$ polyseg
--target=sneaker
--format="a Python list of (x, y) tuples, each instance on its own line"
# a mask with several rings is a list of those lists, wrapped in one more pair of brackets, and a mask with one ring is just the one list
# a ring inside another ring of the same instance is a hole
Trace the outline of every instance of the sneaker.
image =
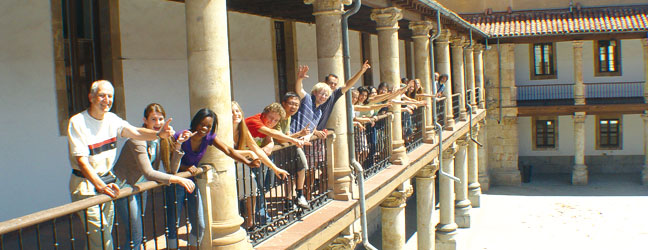
[(305, 209), (309, 208), (309, 205), (305, 197), (302, 195), (297, 198), (296, 202), (298, 206)]

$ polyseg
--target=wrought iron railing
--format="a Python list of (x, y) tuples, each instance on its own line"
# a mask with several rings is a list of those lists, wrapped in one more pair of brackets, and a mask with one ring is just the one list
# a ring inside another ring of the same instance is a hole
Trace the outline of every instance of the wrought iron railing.
[(465, 95), (465, 101), (466, 105), (470, 105), (472, 104), (471, 99), (471, 97), (472, 89), (467, 89)]
[(355, 151), (356, 159), (362, 166), (364, 170), (364, 177), (368, 178), (374, 175), (391, 164), (389, 160), (391, 156), (391, 125), (390, 118), (391, 114), (379, 115), (373, 126), (369, 123), (364, 124), (365, 129), (363, 130), (356, 129), (354, 132)]
[(481, 101), (481, 95), (482, 89), (480, 87), (476, 87), (475, 90), (475, 101), (477, 104), (481, 103), (482, 99)]
[(574, 98), (573, 88), (573, 84), (543, 84), (541, 85), (524, 85), (516, 86), (517, 90), (517, 100), (520, 101), (545, 100), (570, 99)]
[[(181, 213), (179, 222), (167, 223), (167, 212), (179, 215), (177, 206), (173, 206), (175, 194), (168, 193), (165, 189), (174, 187), (168, 186), (151, 181), (138, 184), (133, 188), (129, 187), (120, 189), (120, 194), (117, 198), (113, 199), (106, 195), (99, 195), (35, 213), (0, 223), (0, 250), (11, 249), (83, 249), (90, 248), (90, 238), (97, 233), (102, 240), (98, 243), (111, 241), (115, 249), (130, 249), (136, 247), (134, 241), (137, 237), (133, 235), (137, 231), (141, 232), (142, 246), (146, 249), (161, 249), (168, 248), (173, 242), (167, 239), (169, 231), (173, 229), (178, 233), (175, 243), (184, 247), (189, 240), (188, 228), (197, 223), (188, 219), (188, 214), (198, 212), (185, 209)], [(119, 206), (117, 200), (134, 198), (137, 197), (143, 212), (141, 216), (141, 229), (130, 225), (138, 225), (131, 216), (130, 209), (126, 209), (126, 214), (115, 212), (115, 225), (101, 225), (97, 232), (88, 231), (88, 221), (82, 218), (87, 217), (89, 209), (95, 207), (99, 209), (101, 222), (107, 219), (101, 213), (109, 204), (114, 202), (116, 211)], [(183, 172), (176, 175), (187, 178), (192, 175), (188, 172)], [(205, 169), (200, 167), (195, 176), (202, 175)], [(187, 207), (188, 195), (180, 201)], [(198, 188), (197, 186), (193, 193), (195, 195)], [(118, 216), (123, 216), (121, 221)], [(130, 222), (125, 225), (126, 220)], [(127, 239), (130, 234), (130, 240)]]
[(264, 166), (254, 170), (238, 165), (237, 170), (237, 191), (239, 199), (239, 212), (245, 220), (243, 226), (248, 231), (249, 237), (254, 245), (258, 244), (290, 225), (298, 221), (300, 217), (313, 211), (330, 201), (328, 197), (329, 189), (328, 182), (329, 174), (327, 166), (327, 141), (333, 133), (329, 133), (327, 138), (312, 138), (311, 145), (303, 147), (308, 167), (305, 171), (305, 184), (303, 188), (304, 195), (309, 203), (309, 209), (300, 209), (295, 205), (298, 171), (303, 164), (296, 146), (277, 146), (273, 152), (271, 157), (276, 166), (289, 172), (290, 177), (284, 181), (275, 177), (273, 171)]
[(436, 114), (438, 123), (442, 125), (440, 126), (445, 126), (445, 120), (446, 104), (445, 97), (441, 97), (439, 98), (435, 98), (436, 106)]
[(460, 114), (460, 93), (457, 93), (452, 95), (452, 113), (455, 120), (458, 119), (458, 118)]
[(615, 83), (585, 83), (586, 90), (585, 97), (588, 98), (624, 98), (643, 97), (644, 86), (644, 82), (617, 82)]
[(402, 112), (402, 134), (405, 145), (407, 152), (410, 152), (421, 145), (423, 138), (424, 122), (425, 118), (424, 115), (425, 111), (425, 107), (419, 107), (414, 109), (412, 115), (407, 112)]

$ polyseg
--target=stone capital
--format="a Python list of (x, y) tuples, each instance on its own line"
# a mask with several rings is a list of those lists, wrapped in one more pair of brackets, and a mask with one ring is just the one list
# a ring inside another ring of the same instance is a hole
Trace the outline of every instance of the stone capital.
[(576, 41), (572, 41), (572, 44), (574, 48), (578, 48), (582, 49), (583, 45), (583, 41), (579, 40), (574, 40)]
[(464, 147), (468, 146), (468, 144), (470, 140), (470, 139), (466, 137), (468, 136), (462, 136), (462, 137), (456, 140), (456, 143), (458, 147)]
[(648, 122), (648, 110), (644, 111), (641, 115), (642, 119), (646, 122)]
[[(383, 207), (389, 207), (393, 208), (406, 206), (405, 205), (407, 198), (411, 195), (412, 189), (410, 188), (406, 189), (408, 190), (402, 191), (396, 191), (392, 192), (390, 196), (389, 196), (384, 200), (383, 201), (380, 206)], [(410, 191), (409, 195), (408, 196), (408, 191)]]
[(575, 112), (573, 116), (574, 122), (577, 123), (584, 123), (586, 118), (586, 113), (584, 112)]
[(435, 41), (436, 41), (440, 43), (449, 43), (450, 41), (451, 35), (451, 31), (447, 29), (442, 29), (439, 36)]
[(428, 164), (423, 167), (417, 172), (416, 177), (423, 178), (434, 178), (435, 176), (435, 174), (439, 168), (438, 160), (437, 162), (436, 160)]
[(304, 4), (313, 4), (313, 15), (332, 14), (336, 14), (341, 15), (344, 11), (344, 5), (350, 5), (352, 2), (352, 0), (304, 0)]
[(457, 148), (456, 143), (453, 143), (452, 145), (445, 150), (443, 152), (443, 158), (446, 159), (454, 157), (457, 151)]
[(398, 21), (402, 19), (402, 14), (401, 9), (394, 7), (387, 7), (389, 8), (377, 9), (373, 9), (370, 15), (371, 20), (375, 21), (377, 24), (377, 30), (386, 29), (399, 29)]
[(475, 43), (473, 46), (473, 53), (477, 54), (478, 53), (482, 53), (485, 48), (485, 46), (484, 45), (479, 43)]
[(409, 27), (412, 31), (412, 38), (429, 38), (429, 32), (433, 27), (432, 22), (428, 21), (417, 21), (413, 22), (410, 22)]
[(452, 48), (458, 48), (462, 47), (466, 45), (466, 41), (464, 37), (462, 36), (456, 36), (458, 37), (453, 37), (451, 40), (452, 46), (451, 44)]

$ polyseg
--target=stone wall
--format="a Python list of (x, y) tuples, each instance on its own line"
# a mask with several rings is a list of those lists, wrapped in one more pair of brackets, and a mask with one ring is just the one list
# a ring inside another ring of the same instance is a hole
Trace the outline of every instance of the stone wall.
[[(644, 160), (644, 155), (608, 155), (606, 156), (585, 156), (585, 162), (589, 173), (638, 173), (641, 171)], [(533, 173), (571, 173), (574, 163), (574, 156), (519, 156), (519, 166), (533, 166)]]

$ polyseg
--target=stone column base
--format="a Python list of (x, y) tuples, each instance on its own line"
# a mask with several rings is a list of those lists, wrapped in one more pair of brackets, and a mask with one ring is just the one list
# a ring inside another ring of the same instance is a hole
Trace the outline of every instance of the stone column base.
[(587, 166), (585, 165), (575, 165), (574, 168), (572, 175), (572, 184), (575, 185), (587, 185), (588, 183), (588, 173)]
[(406, 148), (405, 148), (403, 143), (402, 143), (397, 147), (395, 143), (394, 142), (394, 146), (390, 160), (393, 164), (404, 165), (409, 164), (409, 160), (407, 156)]
[(431, 126), (430, 128), (426, 128), (426, 133), (425, 131), (423, 142), (429, 144), (433, 144), (435, 140), (436, 136), (437, 137), (435, 132)]
[(481, 109), (485, 109), (486, 107), (485, 102), (480, 102), (478, 106), (480, 110)]
[(474, 105), (471, 105), (472, 109), (472, 114), (477, 114), (478, 106), (476, 104), (472, 104)]
[(478, 208), (480, 205), (481, 188), (480, 183), (470, 183), (468, 187), (468, 195), (469, 199), (471, 202), (472, 207)]
[(463, 201), (457, 201), (455, 204), (455, 221), (458, 227), (461, 228), (470, 228), (471, 220), (471, 216), (470, 211), (472, 207), (468, 199)]
[(445, 124), (444, 130), (449, 131), (453, 131), (454, 129), (455, 124), (455, 120), (451, 118), (447, 120)]
[(466, 111), (467, 110), (464, 110), (460, 112), (459, 117), (459, 121), (467, 121), (468, 119), (468, 115)]
[(489, 190), (490, 186), (490, 178), (488, 174), (480, 174), (480, 175), (478, 178), (480, 186), (481, 192), (485, 192)]
[(519, 170), (517, 169), (501, 169), (497, 170), (492, 168), (491, 173), (492, 181), (494, 185), (513, 186), (520, 186), (521, 184), (521, 175)]
[(644, 165), (642, 170), (641, 173), (642, 176), (641, 177), (642, 179), (641, 180), (643, 185), (648, 185), (648, 165)]
[(438, 229), (435, 235), (436, 236), (435, 247), (436, 250), (456, 250), (457, 248), (457, 244), (456, 239), (457, 231), (455, 230), (448, 232), (442, 231), (438, 231)]

